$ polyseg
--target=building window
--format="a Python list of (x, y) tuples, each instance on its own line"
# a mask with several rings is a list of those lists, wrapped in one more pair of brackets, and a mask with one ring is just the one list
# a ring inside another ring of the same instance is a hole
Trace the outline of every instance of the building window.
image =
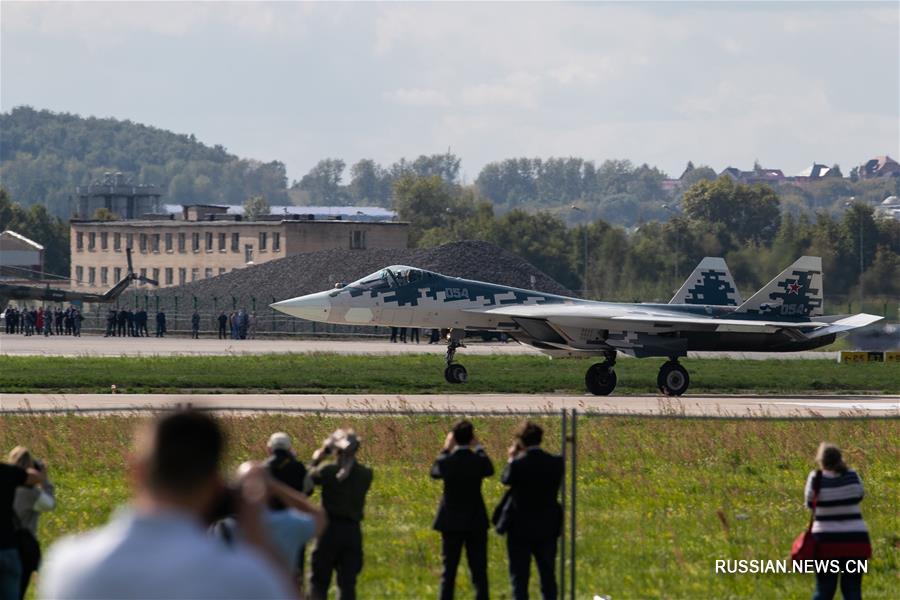
[(76, 278), (76, 285), (80, 285), (79, 286), (83, 285), (83, 267), (81, 266), (77, 266), (75, 270), (76, 275), (75, 280)]
[(231, 240), (231, 248), (232, 252), (240, 252), (239, 237), (239, 233), (232, 233)]
[(100, 240), (101, 250), (107, 250), (108, 248), (108, 233), (106, 232), (101, 232), (100, 236)]
[(178, 253), (186, 253), (186, 233), (178, 233)]
[(122, 269), (119, 267), (115, 267), (113, 271), (113, 275), (116, 282), (120, 281), (122, 277)]
[(145, 253), (147, 250), (147, 235), (142, 233), (139, 236), (140, 252)]
[(208, 279), (213, 277), (213, 269), (211, 268), (205, 268), (204, 274), (204, 278)]
[(205, 239), (205, 245), (206, 251), (212, 251), (213, 249), (213, 233), (211, 232), (206, 232)]
[(260, 251), (267, 251), (267, 232), (259, 232), (259, 247)]
[(159, 282), (160, 271), (159, 268), (153, 268), (152, 274), (153, 273), (152, 279), (155, 281)]
[(170, 253), (173, 249), (173, 234), (171, 233), (166, 233), (165, 236), (165, 250)]
[(280, 232), (273, 232), (272, 243), (272, 249), (274, 253), (280, 251)]
[(226, 251), (227, 241), (227, 234), (225, 233), (220, 233), (218, 237), (219, 237), (219, 242), (218, 247), (219, 251)]
[(173, 283), (173, 268), (166, 268), (165, 271), (165, 285), (172, 285)]
[(193, 233), (192, 236), (192, 250), (197, 253), (200, 249), (200, 234), (198, 233)]
[(100, 280), (101, 284), (105, 285), (108, 284), (108, 268), (106, 267), (101, 267), (100, 272)]
[[(140, 271), (140, 277), (142, 278), (146, 278), (147, 276), (147, 269), (145, 268), (141, 268)], [(138, 285), (145, 285), (143, 281), (142, 281), (138, 283), (140, 284)]]
[(218, 274), (221, 275), (225, 274), (226, 270), (225, 268), (220, 267), (218, 270)]
[(77, 250), (83, 250), (84, 245), (83, 236), (83, 232), (77, 232), (76, 237), (76, 246)]
[(199, 268), (192, 268), (191, 273), (191, 281), (195, 281), (198, 279), (199, 275)]
[(179, 268), (179, 285), (184, 285), (186, 282), (186, 268)]
[(366, 249), (366, 238), (365, 231), (358, 231), (352, 231), (351, 234), (350, 249)]
[(160, 234), (153, 234), (151, 242), (151, 248), (153, 252), (158, 253), (160, 250)]
[(126, 248), (131, 249), (133, 249), (134, 245), (133, 244), (133, 234), (129, 233), (130, 234), (126, 234)]
[(95, 285), (96, 277), (96, 268), (94, 267), (89, 267), (88, 270), (88, 282), (89, 286), (93, 286)]
[(114, 233), (113, 236), (113, 250), (116, 251), (120, 251), (121, 249), (121, 233)]
[(253, 258), (253, 246), (251, 245), (245, 245), (245, 262), (248, 263), (252, 262)]
[(96, 233), (92, 232), (90, 232), (88, 236), (88, 250), (92, 252), (95, 248), (96, 242)]

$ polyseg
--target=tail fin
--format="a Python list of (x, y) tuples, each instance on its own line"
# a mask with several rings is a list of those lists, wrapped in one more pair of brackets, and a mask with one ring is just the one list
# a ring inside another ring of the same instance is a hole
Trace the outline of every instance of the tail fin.
[(732, 276), (724, 259), (716, 257), (707, 257), (702, 260), (669, 302), (669, 304), (693, 304), (727, 306), (739, 306), (743, 301)]
[(822, 262), (820, 257), (803, 256), (782, 272), (737, 309), (736, 313), (764, 316), (769, 319), (815, 317), (823, 315), (823, 295)]

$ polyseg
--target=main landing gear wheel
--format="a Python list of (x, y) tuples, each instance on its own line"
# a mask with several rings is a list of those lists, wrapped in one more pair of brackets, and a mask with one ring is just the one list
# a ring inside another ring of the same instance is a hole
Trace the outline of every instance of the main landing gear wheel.
[(585, 383), (589, 392), (595, 395), (602, 396), (609, 395), (615, 388), (617, 381), (617, 377), (613, 367), (609, 362), (593, 364), (587, 371), (585, 377)]
[(617, 382), (617, 378), (614, 368), (616, 360), (616, 352), (612, 351), (604, 354), (606, 360), (601, 363), (597, 363), (591, 366), (587, 371), (585, 377), (585, 383), (589, 392), (595, 395), (609, 395), (614, 389)]
[(463, 365), (455, 363), (446, 367), (444, 374), (445, 378), (448, 383), (455, 384), (466, 383), (467, 379), (467, 371)]
[(658, 387), (661, 393), (668, 396), (681, 396), (688, 389), (690, 381), (689, 375), (686, 369), (673, 359), (661, 365), (657, 381)]

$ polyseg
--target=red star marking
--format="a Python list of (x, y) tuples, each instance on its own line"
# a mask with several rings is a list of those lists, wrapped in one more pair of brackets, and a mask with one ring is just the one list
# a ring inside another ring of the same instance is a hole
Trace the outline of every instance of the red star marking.
[(799, 290), (800, 292), (801, 285), (796, 283), (792, 283), (787, 286), (788, 290), (788, 294), (794, 294), (799, 295)]

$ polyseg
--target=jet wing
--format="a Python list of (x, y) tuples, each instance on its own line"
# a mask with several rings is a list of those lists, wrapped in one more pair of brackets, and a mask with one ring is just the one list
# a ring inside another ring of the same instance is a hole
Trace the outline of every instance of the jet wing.
[(883, 317), (864, 313), (860, 313), (852, 316), (841, 319), (806, 335), (806, 337), (811, 339), (831, 334), (840, 334), (869, 325), (883, 319)]
[(541, 305), (522, 305), (489, 307), (465, 310), (470, 312), (515, 318), (541, 319), (562, 325), (601, 328), (623, 328), (634, 327), (654, 331), (695, 330), (747, 332), (772, 332), (782, 329), (813, 329), (824, 327), (825, 323), (808, 321), (802, 322), (793, 322), (738, 319), (730, 319), (674, 314), (670, 312), (659, 312), (621, 306), (609, 305), (605, 306), (569, 304), (563, 305), (545, 304)]

